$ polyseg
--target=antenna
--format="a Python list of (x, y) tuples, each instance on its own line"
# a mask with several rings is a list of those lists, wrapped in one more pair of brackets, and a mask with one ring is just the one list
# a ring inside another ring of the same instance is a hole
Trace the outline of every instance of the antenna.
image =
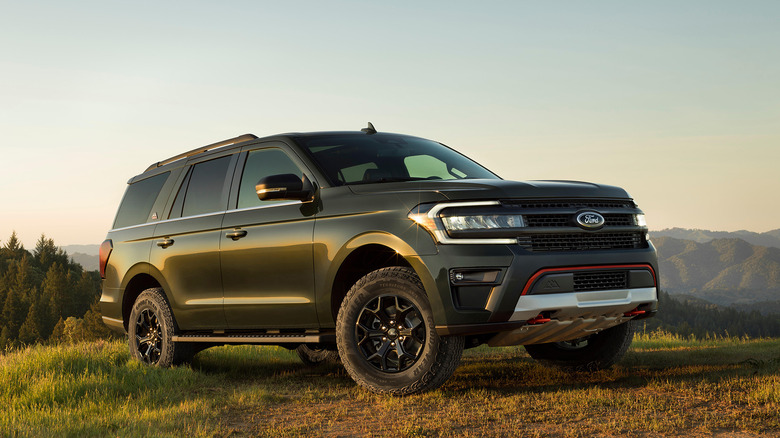
[(368, 122), (368, 126), (365, 128), (361, 129), (362, 132), (365, 132), (370, 135), (373, 134), (377, 133), (377, 130), (376, 130), (371, 122)]

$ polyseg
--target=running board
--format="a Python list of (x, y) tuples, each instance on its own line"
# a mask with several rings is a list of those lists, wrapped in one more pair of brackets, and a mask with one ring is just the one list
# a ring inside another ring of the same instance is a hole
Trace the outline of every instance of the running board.
[(335, 343), (335, 334), (331, 333), (297, 334), (275, 334), (188, 334), (173, 336), (171, 341), (178, 342), (211, 343), (228, 344), (287, 344), (291, 343), (296, 344), (310, 343), (314, 344), (325, 343)]

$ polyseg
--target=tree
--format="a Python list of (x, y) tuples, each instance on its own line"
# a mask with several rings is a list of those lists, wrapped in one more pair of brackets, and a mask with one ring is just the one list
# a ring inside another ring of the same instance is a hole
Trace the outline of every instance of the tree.
[(48, 297), (51, 303), (52, 321), (64, 316), (67, 318), (66, 311), (66, 304), (68, 285), (68, 279), (62, 266), (58, 263), (54, 263), (48, 270), (43, 285), (43, 289), (44, 297)]
[(12, 258), (16, 258), (17, 256), (21, 256), (21, 252), (26, 252), (23, 245), (19, 240), (15, 231), (13, 231), (10, 237), (3, 247), (4, 251)]
[(39, 329), (40, 322), (38, 318), (37, 303), (33, 303), (30, 307), (25, 320), (19, 329), (18, 339), (23, 344), (32, 344), (44, 340)]
[(87, 312), (85, 314), (83, 318), (84, 323), (83, 328), (85, 337), (87, 340), (108, 339), (114, 336), (114, 333), (103, 323), (98, 301), (94, 301)]
[(2, 311), (3, 333), (6, 333), (8, 339), (14, 341), (18, 339), (19, 329), (25, 320), (28, 310), (25, 305), (21, 296), (21, 292), (14, 288), (9, 290)]

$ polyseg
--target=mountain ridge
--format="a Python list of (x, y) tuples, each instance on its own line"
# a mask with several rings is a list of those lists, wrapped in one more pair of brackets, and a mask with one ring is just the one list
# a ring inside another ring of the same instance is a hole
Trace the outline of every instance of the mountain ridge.
[(780, 228), (762, 233), (759, 233), (746, 230), (740, 230), (732, 232), (720, 231), (714, 231), (702, 229), (691, 229), (674, 227), (660, 230), (651, 231), (651, 238), (664, 237), (670, 237), (678, 239), (694, 241), (700, 243), (705, 243), (715, 239), (736, 238), (743, 240), (753, 245), (772, 247), (780, 248)]

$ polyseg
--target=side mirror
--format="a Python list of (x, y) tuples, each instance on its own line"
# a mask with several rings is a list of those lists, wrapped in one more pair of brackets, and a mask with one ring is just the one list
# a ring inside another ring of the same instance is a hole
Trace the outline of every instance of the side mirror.
[(271, 175), (263, 178), (257, 183), (255, 187), (257, 195), (260, 200), (298, 200), (305, 201), (311, 199), (313, 193), (313, 189), (312, 185), (306, 176), (299, 177), (293, 174), (280, 174), (276, 175)]

